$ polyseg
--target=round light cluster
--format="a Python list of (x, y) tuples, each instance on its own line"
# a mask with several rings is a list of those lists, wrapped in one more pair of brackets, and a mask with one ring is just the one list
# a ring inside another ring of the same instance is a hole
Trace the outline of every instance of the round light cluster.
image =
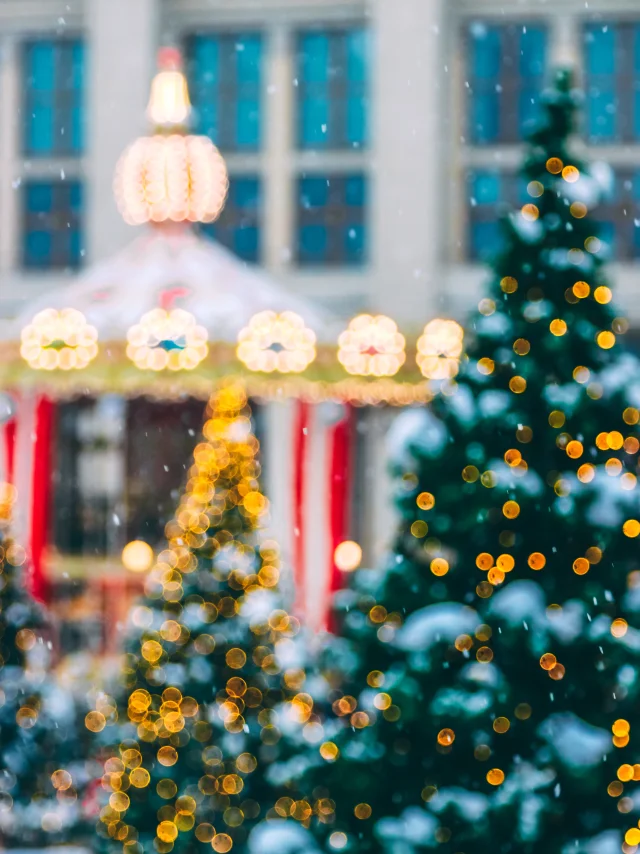
[(254, 315), (247, 326), (240, 331), (238, 338), (237, 357), (252, 371), (288, 373), (301, 373), (312, 363), (316, 355), (315, 343), (316, 339), (315, 333), (305, 325), (303, 319), (294, 312), (286, 311), (280, 314), (273, 311), (264, 311)]
[(396, 323), (384, 315), (373, 316), (364, 313), (351, 320), (348, 327), (338, 338), (338, 360), (350, 374), (363, 376), (386, 377), (394, 376), (405, 362), (405, 338), (398, 330)]
[(149, 221), (158, 223), (168, 221), (212, 222), (218, 217), (224, 205), (228, 188), (228, 177), (225, 163), (218, 150), (208, 138), (200, 136), (186, 136), (175, 134), (168, 136), (159, 135), (139, 138), (125, 152), (117, 167), (114, 188), (120, 211), (128, 224), (141, 224)]
[(95, 357), (98, 351), (97, 340), (98, 336), (97, 329), (88, 323), (81, 312), (71, 308), (59, 310), (47, 309), (37, 313), (31, 322), (21, 332), (21, 354), (31, 368), (49, 370), (61, 369), (68, 370), (85, 368)]
[(168, 310), (157, 308), (143, 315), (139, 323), (130, 328), (127, 335), (128, 343), (126, 354), (138, 368), (159, 371), (166, 369), (174, 371), (181, 370), (193, 370), (208, 355), (207, 332), (203, 327), (197, 325), (195, 318), (191, 313), (181, 309)]
[(425, 326), (423, 334), (418, 340), (416, 361), (423, 375), (429, 379), (436, 380), (451, 379), (457, 375), (463, 348), (464, 330), (458, 323), (452, 320), (434, 319)]

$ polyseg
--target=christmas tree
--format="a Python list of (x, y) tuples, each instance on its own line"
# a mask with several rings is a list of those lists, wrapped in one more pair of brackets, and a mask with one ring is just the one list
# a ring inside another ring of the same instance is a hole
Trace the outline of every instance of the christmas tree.
[(602, 854), (637, 851), (640, 767), (633, 744), (640, 726), (640, 577), (637, 540), (640, 530), (637, 473), (640, 372), (637, 360), (624, 352), (621, 338), (629, 324), (614, 311), (603, 265), (606, 249), (591, 214), (603, 190), (602, 169), (589, 171), (570, 151), (577, 105), (568, 74), (560, 73), (544, 100), (540, 125), (532, 137), (521, 174), (529, 201), (505, 220), (504, 248), (494, 263), (490, 290), (467, 325), (467, 355), (455, 380), (446, 381), (430, 410), (409, 412), (397, 426), (395, 460), (401, 522), (389, 564), (381, 571), (359, 570), (341, 601), (343, 639), (331, 642), (323, 664), (329, 713), (323, 743), (309, 755), (305, 783), (316, 815), (310, 826), (326, 850), (494, 854)]
[(72, 696), (58, 687), (48, 674), (52, 657), (52, 632), (43, 610), (23, 587), (26, 562), (25, 550), (11, 539), (9, 526), (15, 491), (11, 484), (0, 484), (0, 838), (3, 848), (42, 847), (76, 838), (83, 831), (82, 812), (77, 791), (85, 786), (88, 773), (77, 738), (77, 706)]
[(278, 796), (265, 773), (280, 755), (281, 728), (309, 720), (311, 699), (299, 691), (305, 678), (292, 640), (300, 625), (281, 608), (276, 591), (280, 573), (277, 544), (260, 536), (268, 502), (259, 489), (258, 442), (251, 432), (250, 411), (242, 388), (227, 384), (212, 396), (202, 442), (196, 447), (187, 485), (174, 519), (166, 525), (167, 547), (159, 554), (146, 582), (146, 597), (133, 611), (125, 647), (123, 696), (103, 696), (86, 719), (88, 728), (98, 733), (106, 752), (102, 785), (109, 794), (97, 827), (108, 848), (126, 852), (217, 851), (243, 850), (251, 828), (264, 818), (293, 815), (301, 821), (312, 813), (309, 804)]

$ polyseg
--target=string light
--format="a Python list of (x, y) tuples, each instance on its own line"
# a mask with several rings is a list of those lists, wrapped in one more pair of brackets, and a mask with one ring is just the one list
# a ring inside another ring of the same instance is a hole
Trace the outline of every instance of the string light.
[(416, 361), (423, 375), (428, 379), (437, 380), (451, 379), (457, 375), (463, 348), (464, 331), (460, 325), (452, 320), (434, 319), (425, 326), (423, 334), (418, 340)]
[[(102, 787), (109, 799), (100, 812), (99, 833), (124, 842), (139, 835), (138, 818), (154, 813), (155, 835), (153, 846), (159, 854), (168, 854), (179, 834), (189, 848), (197, 841), (209, 843), (216, 852), (230, 852), (259, 814), (258, 804), (246, 797), (252, 794), (252, 775), (262, 773), (262, 744), (275, 745), (280, 738), (279, 715), (322, 728), (313, 720), (313, 698), (302, 691), (306, 673), (297, 667), (284, 668), (275, 656), (279, 644), (287, 645), (299, 630), (299, 623), (268, 596), (280, 579), (278, 544), (261, 536), (269, 503), (258, 488), (258, 443), (252, 432), (246, 393), (233, 383), (220, 389), (212, 398), (202, 440), (195, 449), (185, 492), (174, 515), (165, 528), (167, 542), (145, 579), (146, 598), (133, 612), (132, 621), (137, 630), (132, 636), (127, 658), (133, 665), (123, 706), (102, 693), (84, 723), (92, 733), (123, 721), (125, 728), (111, 738), (118, 745), (105, 760)], [(315, 810), (307, 801), (281, 797), (268, 813), (306, 822)], [(173, 769), (186, 761), (197, 770), (197, 787)], [(195, 696), (187, 695), (180, 671), (185, 660), (190, 662), (189, 685)], [(325, 741), (319, 751), (329, 760), (339, 752)], [(364, 713), (350, 715), (354, 727), (367, 726)], [(272, 697), (277, 690), (283, 706), (274, 711)], [(127, 548), (136, 557), (141, 544), (133, 541)], [(211, 677), (223, 680), (211, 694)], [(158, 810), (153, 805), (157, 797), (164, 801)], [(252, 610), (252, 600), (261, 607)]]
[(31, 323), (24, 327), (21, 334), (21, 355), (31, 368), (52, 371), (58, 369), (65, 370), (82, 369), (88, 366), (98, 353), (97, 339), (98, 335), (97, 330), (87, 322), (83, 314), (72, 308), (58, 310), (51, 308), (37, 313)]
[(390, 377), (395, 375), (405, 362), (405, 338), (398, 330), (396, 323), (388, 317), (382, 315), (374, 316), (363, 314), (351, 320), (347, 329), (338, 338), (338, 360), (350, 374), (363, 376)]
[(196, 319), (191, 313), (181, 309), (166, 310), (161, 308), (156, 308), (145, 314), (138, 323), (130, 328), (127, 335), (128, 342), (127, 355), (139, 369), (159, 371), (166, 369), (173, 371), (182, 370), (191, 370), (198, 366), (208, 354), (207, 331), (196, 323)]
[(303, 319), (294, 312), (286, 311), (280, 314), (273, 311), (264, 311), (254, 315), (247, 326), (241, 330), (238, 336), (237, 357), (252, 371), (288, 373), (301, 373), (312, 363), (316, 355), (316, 337), (314, 332), (305, 325)]

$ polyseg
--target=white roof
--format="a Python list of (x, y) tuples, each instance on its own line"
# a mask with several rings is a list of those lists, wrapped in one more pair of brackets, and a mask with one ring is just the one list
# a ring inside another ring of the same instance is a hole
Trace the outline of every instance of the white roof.
[(210, 341), (235, 343), (239, 332), (257, 312), (269, 309), (279, 312), (287, 310), (296, 312), (315, 333), (319, 341), (329, 343), (335, 340), (340, 323), (321, 308), (298, 297), (276, 284), (260, 270), (246, 265), (218, 243), (195, 234), (189, 227), (160, 227), (148, 229), (118, 254), (83, 271), (72, 283), (46, 293), (29, 303), (12, 324), (9, 337), (19, 340), (21, 330), (38, 312), (48, 308), (75, 308), (84, 314), (88, 322), (96, 327), (101, 341), (125, 341), (128, 329), (147, 312), (156, 307), (185, 309), (194, 315), (198, 324), (207, 328)]

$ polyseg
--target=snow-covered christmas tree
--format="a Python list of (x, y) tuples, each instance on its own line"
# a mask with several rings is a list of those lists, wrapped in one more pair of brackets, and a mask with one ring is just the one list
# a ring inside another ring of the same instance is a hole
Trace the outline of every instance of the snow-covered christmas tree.
[(86, 722), (105, 747), (103, 787), (109, 794), (97, 827), (108, 848), (131, 852), (197, 851), (201, 845), (218, 852), (243, 851), (252, 827), (265, 818), (291, 816), (302, 822), (312, 813), (309, 804), (296, 801), (269, 783), (266, 772), (281, 754), (281, 729), (309, 721), (312, 700), (301, 691), (305, 676), (293, 641), (300, 624), (283, 610), (276, 590), (280, 576), (278, 547), (262, 530), (268, 503), (259, 488), (258, 443), (251, 430), (250, 410), (242, 387), (232, 384), (223, 386), (212, 396), (202, 442), (196, 447), (185, 492), (173, 520), (166, 525), (167, 544), (147, 578), (145, 599), (133, 609), (125, 647), (123, 696), (102, 697)]
[(602, 263), (608, 250), (591, 215), (603, 190), (598, 169), (588, 170), (570, 150), (577, 106), (569, 75), (561, 72), (545, 97), (541, 125), (531, 139), (522, 173), (529, 200), (505, 221), (505, 248), (493, 266), (493, 282), (468, 325), (467, 356), (455, 381), (446, 382), (430, 410), (409, 412), (397, 427), (398, 504), (402, 520), (388, 566), (379, 571), (360, 570), (342, 599), (344, 639), (331, 642), (324, 663), (329, 713), (322, 745), (310, 752), (306, 786), (314, 795), (313, 832), (328, 851), (399, 852), (592, 854), (637, 850), (640, 770), (635, 743), (640, 727), (640, 575), (638, 557), (640, 505), (637, 483), (640, 409), (640, 365), (622, 346), (628, 322), (616, 313)]
[(75, 698), (58, 686), (50, 674), (52, 659), (52, 631), (44, 611), (25, 589), (26, 556), (23, 548), (12, 539), (10, 532), (10, 518), (16, 490), (4, 482), (0, 487), (0, 842), (3, 848), (43, 847), (73, 840), (85, 830), (79, 794), (87, 782), (88, 773), (78, 735), (82, 727)]

